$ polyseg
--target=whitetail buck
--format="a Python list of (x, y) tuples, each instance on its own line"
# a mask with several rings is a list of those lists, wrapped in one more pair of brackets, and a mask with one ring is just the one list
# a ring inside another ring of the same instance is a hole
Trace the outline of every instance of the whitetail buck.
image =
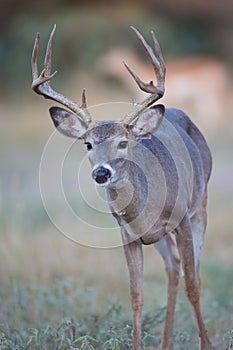
[(180, 260), (184, 272), (185, 288), (187, 296), (193, 308), (200, 336), (200, 350), (213, 349), (209, 340), (202, 317), (200, 302), (200, 288), (199, 265), (206, 226), (207, 183), (211, 172), (211, 154), (203, 136), (186, 114), (176, 109), (166, 109), (162, 104), (148, 108), (164, 95), (165, 66), (160, 47), (153, 32), (154, 51), (146, 42), (140, 33), (133, 27), (134, 32), (145, 50), (153, 66), (157, 81), (155, 85), (152, 80), (148, 83), (143, 82), (131, 68), (125, 63), (127, 69), (141, 89), (150, 94), (143, 102), (134, 104), (131, 112), (119, 121), (93, 121), (87, 109), (85, 90), (82, 95), (82, 105), (77, 104), (53, 90), (49, 83), (55, 73), (51, 74), (51, 61), (52, 43), (55, 31), (55, 26), (49, 40), (42, 73), (38, 74), (37, 61), (39, 41), (39, 33), (37, 35), (32, 56), (32, 72), (33, 78), (32, 89), (37, 93), (67, 107), (70, 111), (57, 107), (51, 107), (50, 113), (55, 126), (63, 135), (83, 140), (87, 148), (92, 169), (93, 180), (98, 184), (105, 187), (110, 208), (120, 227), (129, 270), (131, 298), (133, 314), (133, 350), (142, 349), (141, 338), (143, 295), (143, 245), (153, 244), (164, 260), (168, 277), (168, 292), (166, 318), (162, 344), (162, 350), (173, 350), (173, 322), (180, 270)]

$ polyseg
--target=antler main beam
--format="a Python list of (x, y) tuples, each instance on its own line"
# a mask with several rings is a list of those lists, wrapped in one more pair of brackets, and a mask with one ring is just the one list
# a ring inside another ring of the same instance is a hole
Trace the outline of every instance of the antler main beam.
[(44, 67), (39, 76), (38, 69), (37, 60), (39, 48), (39, 33), (37, 33), (32, 54), (32, 62), (31, 60), (32, 68), (32, 80), (33, 78), (32, 87), (33, 91), (45, 97), (45, 98), (53, 100), (65, 106), (75, 113), (79, 119), (83, 122), (88, 125), (92, 120), (87, 108), (85, 89), (83, 90), (82, 97), (82, 102), (81, 106), (77, 103), (69, 99), (63, 95), (53, 90), (50, 85), (50, 80), (54, 77), (57, 72), (51, 73), (52, 46), (53, 40), (55, 34), (56, 28), (55, 24), (50, 35), (47, 47), (46, 53), (44, 61)]
[(125, 116), (122, 121), (124, 125), (128, 125), (141, 114), (144, 110), (150, 106), (164, 95), (165, 88), (164, 87), (166, 69), (160, 46), (157, 40), (153, 31), (151, 32), (153, 40), (154, 46), (154, 51), (147, 43), (139, 31), (135, 28), (131, 27), (140, 42), (145, 50), (151, 62), (156, 76), (157, 83), (155, 86), (152, 80), (148, 83), (143, 82), (132, 68), (128, 64), (124, 62), (125, 66), (134, 79), (141, 90), (151, 94), (147, 98), (140, 103), (135, 104), (135, 108)]

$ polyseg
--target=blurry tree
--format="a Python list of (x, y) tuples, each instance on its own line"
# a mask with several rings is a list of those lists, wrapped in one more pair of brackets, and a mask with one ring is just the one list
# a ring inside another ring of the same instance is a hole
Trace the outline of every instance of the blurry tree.
[(233, 25), (232, 21), (233, 15), (233, 0), (227, 0), (173, 0), (126, 0), (97, 0), (88, 0), (84, 2), (79, 0), (0, 0), (0, 77), (4, 84), (0, 84), (0, 96), (6, 96), (14, 91), (18, 94), (18, 87), (27, 88), (30, 84), (30, 58), (35, 32), (40, 29), (42, 39), (42, 43), (46, 42), (48, 31), (55, 22), (59, 25), (59, 36), (55, 38), (60, 42), (56, 47), (56, 64), (58, 68), (64, 61), (64, 51), (67, 62), (67, 67), (71, 72), (74, 65), (80, 67), (94, 63), (101, 53), (115, 44), (127, 42), (138, 47), (137, 43), (131, 41), (131, 34), (128, 29), (130, 24), (137, 26), (149, 37), (149, 29), (156, 28), (165, 56), (180, 56), (184, 54), (210, 54), (231, 61), (233, 56)]
[(155, 10), (159, 11), (162, 15), (179, 24), (180, 22), (183, 28), (187, 25), (187, 29), (193, 24), (195, 23), (196, 27), (201, 26), (202, 32), (206, 32), (208, 36), (215, 54), (216, 55), (225, 58), (232, 63), (233, 61), (233, 40), (231, 39), (233, 36), (233, 1), (231, 0), (188, 0), (146, 0), (148, 6), (152, 11)]

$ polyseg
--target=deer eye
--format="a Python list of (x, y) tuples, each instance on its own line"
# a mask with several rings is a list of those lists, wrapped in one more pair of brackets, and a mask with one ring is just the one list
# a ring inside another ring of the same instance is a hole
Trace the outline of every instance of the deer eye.
[(118, 145), (118, 149), (123, 149), (127, 148), (128, 144), (128, 141), (121, 141)]
[(90, 151), (92, 148), (92, 144), (88, 142), (83, 143), (85, 144), (88, 151)]

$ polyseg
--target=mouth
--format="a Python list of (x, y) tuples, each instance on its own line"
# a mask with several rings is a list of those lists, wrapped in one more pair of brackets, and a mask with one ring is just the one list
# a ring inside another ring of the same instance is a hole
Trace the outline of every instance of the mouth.
[(101, 187), (107, 189), (107, 188), (117, 190), (119, 190), (125, 187), (128, 182), (122, 179), (117, 178), (113, 176), (106, 181), (107, 182), (102, 183), (98, 183), (95, 181), (96, 186)]
[(111, 179), (107, 179), (109, 180), (103, 182), (99, 182), (95, 181), (95, 184), (96, 186), (104, 188), (105, 187), (109, 187), (112, 183)]

